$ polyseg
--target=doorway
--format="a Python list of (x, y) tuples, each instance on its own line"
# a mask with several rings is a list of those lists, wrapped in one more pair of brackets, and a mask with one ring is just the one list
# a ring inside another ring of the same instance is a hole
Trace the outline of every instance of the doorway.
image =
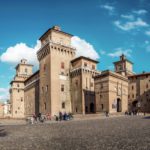
[(90, 103), (90, 113), (94, 113), (95, 112), (94, 103)]
[(121, 112), (121, 99), (119, 98), (117, 98), (117, 112)]

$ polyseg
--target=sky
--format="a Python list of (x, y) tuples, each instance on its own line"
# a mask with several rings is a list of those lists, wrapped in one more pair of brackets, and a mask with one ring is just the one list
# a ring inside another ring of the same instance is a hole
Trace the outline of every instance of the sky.
[(48, 29), (55, 25), (59, 25), (63, 31), (73, 34), (72, 44), (77, 50), (77, 56), (83, 55), (99, 61), (98, 70), (102, 71), (108, 69), (113, 70), (113, 62), (117, 61), (122, 53), (126, 55), (128, 59), (132, 61), (134, 64), (133, 68), (135, 73), (150, 72), (150, 4), (149, 0), (56, 0), (9, 0), (1, 0), (0, 3), (0, 99), (3, 100), (9, 98), (9, 92), (10, 82), (13, 78), (15, 74), (15, 66), (19, 63), (20, 59), (24, 58), (28, 59), (29, 63), (34, 64), (34, 71), (38, 70), (38, 63), (36, 55), (37, 50), (40, 48), (40, 41), (38, 41), (39, 37)]

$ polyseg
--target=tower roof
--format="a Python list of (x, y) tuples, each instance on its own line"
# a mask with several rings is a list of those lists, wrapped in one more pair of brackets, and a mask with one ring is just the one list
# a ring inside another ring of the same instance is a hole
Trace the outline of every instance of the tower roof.
[(126, 57), (123, 53), (120, 57), (120, 60), (115, 62), (112, 62), (115, 64), (126, 61), (132, 64), (134, 63), (132, 62), (126, 58)]
[(72, 63), (81, 59), (83, 59), (94, 62), (95, 63), (100, 63), (96, 60), (92, 59), (88, 57), (83, 56), (79, 56), (81, 57), (78, 57), (72, 60), (71, 63)]
[(53, 26), (53, 27), (48, 29), (39, 39), (40, 40), (41, 40), (48, 34), (52, 31), (58, 32), (62, 34), (68, 35), (68, 36), (72, 37), (74, 35), (61, 31), (61, 27), (59, 26)]

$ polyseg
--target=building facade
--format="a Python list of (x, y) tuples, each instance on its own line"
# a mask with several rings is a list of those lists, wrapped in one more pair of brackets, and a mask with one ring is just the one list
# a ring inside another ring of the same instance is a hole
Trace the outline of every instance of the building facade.
[[(39, 61), (39, 70), (33, 74), (32, 71), (32, 65), (28, 64), (26, 60), (24, 59), (17, 65), (16, 70), (16, 75), (13, 81), (11, 82), (10, 95), (12, 110), (12, 117), (17, 118), (21, 118), (29, 116), (40, 113), (45, 114), (51, 114), (51, 116), (57, 115), (61, 112), (70, 112), (74, 114), (82, 114), (97, 113), (107, 111), (111, 113), (118, 112), (124, 112), (128, 110), (129, 101), (128, 100), (130, 94), (131, 96), (130, 89), (131, 79), (136, 76), (133, 72), (133, 63), (127, 59), (124, 55), (120, 56), (120, 60), (114, 63), (115, 67), (115, 71), (97, 71), (97, 65), (98, 61), (82, 56), (76, 58), (76, 49), (71, 46), (71, 41), (72, 35), (61, 30), (61, 27), (55, 26), (46, 31), (39, 39), (42, 45), (37, 53), (37, 57)], [(148, 75), (148, 79), (141, 82), (139, 89), (143, 88), (143, 82), (147, 82), (149, 78), (149, 73)], [(146, 110), (149, 111), (149, 106)], [(138, 84), (134, 85), (137, 86)]]

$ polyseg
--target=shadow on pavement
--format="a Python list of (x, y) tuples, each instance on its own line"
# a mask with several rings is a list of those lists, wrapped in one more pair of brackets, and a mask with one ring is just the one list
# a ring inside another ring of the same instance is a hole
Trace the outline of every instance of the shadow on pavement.
[(0, 126), (0, 137), (4, 137), (7, 136), (7, 131), (6, 133), (5, 129), (1, 129), (2, 126)]
[(150, 116), (145, 116), (147, 117), (143, 117), (142, 119), (150, 119)]

